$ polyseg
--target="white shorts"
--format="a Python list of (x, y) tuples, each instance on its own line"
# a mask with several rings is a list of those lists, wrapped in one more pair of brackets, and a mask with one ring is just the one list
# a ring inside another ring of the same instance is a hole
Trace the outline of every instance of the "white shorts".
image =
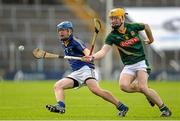
[(146, 63), (144, 59), (143, 61), (141, 61), (131, 65), (125, 65), (125, 66), (122, 71), (121, 74), (125, 73), (127, 74), (134, 75), (132, 76), (136, 75), (136, 71), (141, 70), (148, 72), (147, 71), (148, 65), (147, 67)]
[(66, 77), (68, 77), (73, 79), (77, 81), (79, 85), (80, 88), (82, 86), (85, 85), (85, 81), (88, 79), (93, 79), (97, 80), (97, 75), (94, 69), (92, 69), (87, 66), (84, 66), (78, 70), (73, 72)]

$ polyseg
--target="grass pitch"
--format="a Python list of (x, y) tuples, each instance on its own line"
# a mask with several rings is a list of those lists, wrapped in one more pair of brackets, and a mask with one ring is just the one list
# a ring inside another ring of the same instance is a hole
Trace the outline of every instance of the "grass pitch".
[(156, 90), (162, 98), (166, 105), (171, 109), (173, 113), (172, 117), (168, 118), (164, 118), (160, 117), (160, 113), (158, 107), (151, 107), (143, 95), (138, 93), (127, 93), (120, 91), (118, 86), (118, 82), (114, 81), (101, 81), (100, 84), (101, 87), (110, 91), (124, 103), (129, 106), (129, 111), (126, 117), (122, 118), (117, 116), (118, 111), (116, 109), (113, 105), (96, 96), (89, 91), (87, 87), (83, 87), (76, 90), (72, 89), (65, 91), (66, 113), (62, 115), (63, 114), (52, 113), (45, 109), (45, 104), (54, 104), (56, 103), (53, 90), (53, 86), (56, 81), (34, 81), (14, 82), (10, 81), (8, 82), (0, 82), (0, 120), (117, 120), (121, 119), (126, 120), (162, 120), (166, 119), (171, 120), (180, 120), (180, 82), (149, 82), (150, 87)]

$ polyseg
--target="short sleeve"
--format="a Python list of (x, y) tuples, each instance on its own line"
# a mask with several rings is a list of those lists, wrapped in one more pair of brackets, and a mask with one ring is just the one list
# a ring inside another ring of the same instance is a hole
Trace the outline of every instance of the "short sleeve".
[(84, 51), (85, 47), (86, 49), (87, 47), (83, 41), (77, 38), (74, 38), (75, 42), (74, 40), (74, 44), (79, 51)]
[(145, 28), (144, 24), (138, 23), (134, 23), (132, 24), (134, 28), (138, 31), (141, 31), (145, 29)]
[(111, 40), (113, 40), (111, 34), (110, 34), (106, 37), (105, 42), (105, 44), (112, 45), (113, 45), (113, 41)]

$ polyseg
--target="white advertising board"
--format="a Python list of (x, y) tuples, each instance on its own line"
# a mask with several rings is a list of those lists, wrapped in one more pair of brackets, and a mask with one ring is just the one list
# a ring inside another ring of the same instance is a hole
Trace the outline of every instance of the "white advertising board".
[(180, 50), (180, 8), (174, 7), (170, 8), (162, 7), (164, 8), (157, 7), (151, 8), (147, 7), (149, 8), (126, 8), (126, 13), (127, 11), (128, 15), (134, 22), (145, 23), (149, 24), (150, 27), (152, 31), (154, 38), (155, 41), (154, 42), (152, 45), (153, 48), (157, 50)]

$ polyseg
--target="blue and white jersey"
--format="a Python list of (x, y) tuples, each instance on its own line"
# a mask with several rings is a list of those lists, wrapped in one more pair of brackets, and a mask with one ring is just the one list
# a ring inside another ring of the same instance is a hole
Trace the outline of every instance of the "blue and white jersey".
[[(82, 41), (75, 37), (74, 38), (72, 34), (69, 38), (70, 39), (66, 41), (62, 41), (62, 44), (64, 48), (64, 55), (68, 56), (72, 56), (81, 57), (85, 56), (83, 52), (84, 49), (87, 48), (85, 44)], [(76, 60), (69, 60), (71, 59), (68, 60), (71, 67), (72, 71), (75, 71), (86, 65), (89, 67), (94, 69), (94, 63), (82, 62), (84, 61)]]

